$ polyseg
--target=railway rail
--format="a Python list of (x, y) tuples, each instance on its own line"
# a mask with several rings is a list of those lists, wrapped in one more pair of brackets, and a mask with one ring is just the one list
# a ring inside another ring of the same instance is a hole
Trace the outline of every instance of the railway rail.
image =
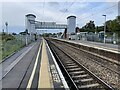
[[(102, 66), (113, 72), (114, 72), (120, 75), (120, 71), (118, 69), (120, 65), (120, 62), (117, 60), (113, 60), (115, 59), (108, 58), (101, 56), (96, 53), (97, 54), (84, 50), (85, 49), (81, 49), (77, 47), (73, 46), (69, 44), (66, 44), (62, 42), (53, 42), (53, 43), (58, 45), (63, 48), (64, 45), (64, 48), (68, 48), (66, 49), (69, 50), (76, 54), (81, 54), (81, 56), (86, 55), (84, 57)], [(60, 46), (61, 44), (62, 46)]]
[(86, 50), (82, 49), (76, 45), (74, 45), (74, 46), (69, 43), (58, 41), (60, 40), (49, 39), (49, 41), (53, 44), (54, 44), (60, 48), (65, 51), (72, 57), (82, 64), (86, 67), (92, 72), (110, 85), (117, 89), (117, 90), (120, 89), (120, 67), (119, 63), (115, 63), (113, 62), (117, 60), (111, 59), (112, 61), (111, 60), (110, 62), (110, 58), (99, 57), (101, 55), (95, 55), (98, 53), (94, 54)]
[[(72, 57), (66, 52), (60, 48), (56, 45), (52, 43), (49, 40), (48, 43), (50, 46), (53, 52), (53, 53), (60, 63), (69, 78), (70, 78), (71, 82), (74, 86), (75, 89), (76, 87), (76, 90), (87, 89), (91, 90), (95, 89), (96, 90), (96, 89), (105, 90), (114, 90), (113, 87), (112, 87), (98, 77), (88, 69), (85, 67), (80, 63)], [(72, 90), (73, 86), (72, 86), (71, 90)]]

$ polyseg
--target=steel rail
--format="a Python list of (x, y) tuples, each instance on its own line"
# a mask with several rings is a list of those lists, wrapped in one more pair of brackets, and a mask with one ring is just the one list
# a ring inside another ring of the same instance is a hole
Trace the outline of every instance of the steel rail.
[[(54, 44), (53, 43), (51, 44), (55, 46), (55, 48), (57, 48), (59, 50), (65, 55), (73, 61), (78, 65), (80, 66), (78, 67), (83, 67), (81, 68), (85, 70), (84, 71), (88, 73), (90, 76), (96, 80), (98, 81), (96, 82), (100, 82), (98, 83), (104, 87), (106, 88), (104, 89), (110, 90), (114, 90), (114, 88), (113, 87), (109, 85), (97, 76), (85, 67), (72, 57), (67, 53), (58, 47)], [(63, 64), (62, 65), (67, 73), (68, 75), (69, 77), (70, 75), (69, 73)], [(60, 59), (59, 55), (55, 54), (57, 57), (59, 57), (59, 59)], [(54, 51), (52, 50), (54, 53), (56, 53), (54, 49)], [(74, 83), (75, 84), (74, 80), (72, 80)], [(69, 78), (72, 79), (72, 77)], [(61, 60), (60, 62), (62, 63)], [(77, 86), (77, 85), (76, 84), (76, 86)]]

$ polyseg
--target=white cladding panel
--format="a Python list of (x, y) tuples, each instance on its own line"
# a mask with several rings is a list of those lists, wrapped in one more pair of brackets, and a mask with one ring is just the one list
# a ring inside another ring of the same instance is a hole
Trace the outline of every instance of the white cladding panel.
[(68, 34), (73, 33), (71, 32), (75, 32), (76, 24), (76, 17), (70, 16), (72, 17), (67, 18), (67, 30)]
[(26, 29), (28, 29), (28, 31), (31, 35), (32, 34), (36, 33), (35, 26), (36, 25), (32, 23), (32, 25), (29, 20), (31, 20), (35, 21), (35, 17), (32, 15), (28, 15), (30, 16), (26, 16)]
[(27, 31), (28, 29), (29, 34), (31, 31), (30, 30), (31, 24), (30, 26), (30, 22), (29, 22), (27, 17), (25, 17), (26, 18), (25, 21), (26, 26), (25, 24)]

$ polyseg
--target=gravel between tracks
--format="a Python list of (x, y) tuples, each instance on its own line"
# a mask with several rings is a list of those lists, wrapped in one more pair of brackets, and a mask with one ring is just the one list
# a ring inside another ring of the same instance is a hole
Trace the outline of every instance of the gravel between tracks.
[[(66, 51), (66, 52), (77, 60), (86, 67), (102, 79), (106, 82), (111, 85), (115, 88), (120, 89), (120, 75), (110, 70), (99, 64), (95, 62), (95, 58), (90, 57), (90, 55), (85, 55), (87, 54), (80, 51), (78, 51), (78, 50), (67, 45), (66, 43), (62, 44), (61, 42), (57, 42), (57, 43), (52, 41), (52, 43), (53, 43), (60, 48), (61, 48)], [(101, 59), (102, 62), (101, 63), (105, 62), (104, 63), (104, 65), (107, 66), (107, 63), (109, 67), (114, 69), (117, 70), (118, 70), (118, 66), (114, 64), (114, 66), (112, 63), (108, 62), (105, 63), (106, 62)], [(77, 53), (80, 52), (82, 53)]]

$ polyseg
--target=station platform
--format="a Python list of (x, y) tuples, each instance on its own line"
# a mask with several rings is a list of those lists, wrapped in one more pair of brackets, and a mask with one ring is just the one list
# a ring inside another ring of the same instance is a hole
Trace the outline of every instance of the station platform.
[(86, 44), (90, 46), (96, 47), (97, 48), (101, 48), (106, 50), (110, 50), (116, 52), (120, 52), (119, 47), (118, 45), (105, 43), (95, 42), (89, 41), (76, 40), (72, 42), (76, 42), (82, 44), (80, 43), (85, 44)]
[(56, 61), (56, 60), (53, 55), (49, 46), (45, 40), (46, 39), (40, 38), (38, 41), (31, 44), (24, 48), (20, 50), (22, 51), (17, 52), (12, 56), (0, 64), (1, 70), (2, 68), (0, 75), (0, 80), (1, 86), (0, 84), (0, 89), (5, 90), (10, 90), (8, 89), (15, 90), (22, 90), (20, 89), (27, 90), (45, 90), (43, 89), (52, 90), (69, 90), (69, 88), (65, 79)]
[(63, 41), (72, 43), (77, 44), (88, 47), (91, 47), (97, 49), (106, 51), (115, 53), (120, 54), (120, 49), (119, 45), (109, 44), (105, 43), (93, 42), (89, 41), (77, 40), (70, 40), (64, 39), (52, 38), (54, 39)]
[(46, 41), (43, 39), (42, 47), (41, 60), (41, 65), (39, 75), (38, 87), (39, 89), (44, 88), (54, 89), (55, 88), (64, 90), (69, 88), (65, 80), (65, 78), (64, 78), (62, 73), (54, 57)]

